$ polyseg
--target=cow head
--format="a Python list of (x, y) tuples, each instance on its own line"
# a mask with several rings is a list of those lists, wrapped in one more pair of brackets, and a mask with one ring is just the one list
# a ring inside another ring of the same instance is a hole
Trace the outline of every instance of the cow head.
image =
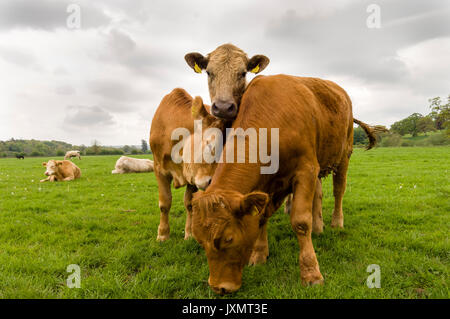
[(234, 119), (237, 115), (240, 102), (246, 86), (246, 75), (248, 71), (256, 74), (262, 71), (268, 64), (270, 59), (263, 55), (255, 55), (249, 60), (246, 53), (237, 47), (231, 44), (225, 44), (220, 46), (205, 57), (201, 54), (196, 52), (186, 54), (185, 59), (188, 64), (195, 72), (200, 73), (205, 69), (208, 76), (208, 85), (212, 104), (211, 109), (211, 114), (219, 118), (226, 119)]
[[(201, 130), (195, 129), (193, 134), (188, 137), (184, 143), (183, 148), (183, 174), (189, 183), (197, 186), (197, 188), (204, 190), (209, 185), (216, 167), (217, 163), (214, 159), (219, 151), (217, 142), (223, 142), (218, 140), (222, 134), (224, 125), (223, 121), (216, 118), (208, 113), (201, 97), (196, 97), (192, 103), (192, 114), (193, 120), (201, 120), (202, 126)], [(205, 158), (205, 153), (211, 156), (210, 158)]]
[(192, 226), (193, 236), (205, 250), (208, 261), (210, 273), (208, 282), (213, 291), (219, 294), (232, 293), (241, 287), (243, 267), (248, 263), (253, 248), (259, 233), (260, 220), (264, 214), (264, 210), (268, 201), (268, 195), (261, 192), (254, 192), (244, 195), (234, 191), (207, 192), (199, 192), (194, 195), (193, 204)]
[(54, 175), (56, 174), (58, 170), (58, 166), (62, 166), (62, 162), (60, 161), (50, 160), (47, 162), (42, 163), (43, 166), (46, 167), (45, 175), (48, 176)]

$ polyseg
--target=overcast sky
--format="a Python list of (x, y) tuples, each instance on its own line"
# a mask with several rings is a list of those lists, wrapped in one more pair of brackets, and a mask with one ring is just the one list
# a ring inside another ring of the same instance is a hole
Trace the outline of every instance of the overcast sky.
[[(388, 125), (414, 112), (428, 114), (428, 99), (437, 96), (445, 97), (450, 94), (450, 0), (330, 1), (244, 1), (240, 0), (214, 1), (81, 0), (0, 0), (0, 140), (16, 138), (66, 141), (73, 144), (90, 144), (95, 139), (103, 145), (139, 144), (141, 139), (148, 139), (151, 120), (162, 97), (176, 87), (183, 87), (192, 95), (200, 95), (209, 103), (206, 74), (195, 74), (184, 61), (185, 53), (196, 51), (207, 54), (223, 43), (233, 43), (249, 54), (266, 54), (272, 61), (262, 73), (266, 75), (283, 73), (302, 76), (312, 76), (333, 80), (347, 90), (353, 102), (355, 117), (368, 123)], [(72, 30), (67, 27), (68, 7), (73, 2), (81, 7), (81, 28)], [(366, 20), (372, 14), (366, 10), (372, 2), (380, 7), (381, 28), (368, 28)]]

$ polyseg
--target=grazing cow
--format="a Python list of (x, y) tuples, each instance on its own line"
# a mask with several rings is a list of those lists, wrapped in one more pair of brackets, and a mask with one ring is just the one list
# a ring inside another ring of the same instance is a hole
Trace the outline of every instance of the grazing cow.
[[(158, 229), (157, 241), (163, 241), (169, 238), (170, 229), (168, 219), (172, 201), (171, 188), (171, 182), (176, 189), (186, 185), (184, 200), (187, 213), (185, 232), (185, 240), (191, 237), (191, 219), (192, 209), (191, 202), (194, 191), (207, 187), (211, 179), (215, 165), (203, 162), (188, 164), (190, 163), (183, 164), (183, 157), (179, 163), (173, 161), (172, 155), (172, 151), (180, 141), (171, 139), (173, 131), (178, 128), (185, 128), (190, 134), (194, 134), (194, 119), (203, 119), (203, 129), (214, 127), (222, 129), (224, 123), (208, 113), (200, 98), (193, 99), (185, 90), (177, 88), (163, 98), (152, 120), (150, 135), (150, 146), (152, 150), (154, 158), (154, 170), (158, 185), (159, 193), (160, 223)], [(181, 143), (188, 145), (192, 139), (188, 138)], [(182, 156), (187, 159), (184, 151)]]
[(17, 159), (24, 159), (24, 155), (18, 154), (15, 155)]
[(74, 150), (73, 150), (71, 151), (66, 152), (64, 159), (65, 160), (71, 159), (73, 157), (77, 157), (80, 161), (81, 159), (80, 151)]
[(220, 46), (210, 53), (205, 58), (202, 54), (195, 52), (186, 54), (185, 59), (187, 63), (195, 72), (200, 73), (205, 69), (208, 76), (208, 83), (210, 96), (212, 103), (211, 110), (211, 114), (217, 117), (229, 120), (234, 119), (237, 115), (242, 96), (246, 87), (246, 75), (248, 71), (257, 74), (264, 70), (270, 61), (269, 58), (263, 55), (256, 55), (249, 59), (245, 52), (232, 44), (225, 44)]
[(72, 162), (67, 160), (60, 161), (56, 160), (50, 160), (42, 164), (46, 169), (45, 173), (48, 177), (39, 182), (44, 182), (48, 181), (52, 182), (57, 181), (70, 181), (81, 177), (81, 171), (79, 167)]
[(117, 161), (115, 165), (115, 169), (112, 172), (112, 174), (138, 173), (149, 172), (153, 172), (153, 161), (148, 159), (138, 159), (125, 156), (121, 156)]
[[(207, 190), (194, 195), (192, 202), (192, 226), (193, 236), (205, 249), (210, 271), (208, 283), (215, 292), (221, 294), (234, 292), (240, 288), (244, 264), (264, 263), (268, 255), (267, 222), (270, 217), (281, 205), (287, 195), (293, 193), (292, 207), (290, 218), (292, 228), (297, 237), (300, 249), (299, 260), (302, 284), (322, 284), (323, 280), (311, 239), (314, 217), (313, 202), (317, 192), (319, 179), (333, 172), (333, 193), (336, 201), (331, 223), (343, 227), (342, 201), (346, 184), (346, 174), (353, 145), (353, 121), (351, 101), (345, 91), (333, 82), (314, 78), (275, 75), (257, 77), (251, 82), (243, 95), (239, 112), (231, 128), (255, 128), (259, 137), (259, 128), (279, 128), (279, 170), (273, 174), (261, 174), (262, 162), (248, 163), (248, 152), (246, 156), (246, 163), (219, 163)], [(277, 148), (269, 139), (267, 149)], [(231, 146), (227, 140), (223, 153)], [(237, 143), (233, 145), (236, 154)]]

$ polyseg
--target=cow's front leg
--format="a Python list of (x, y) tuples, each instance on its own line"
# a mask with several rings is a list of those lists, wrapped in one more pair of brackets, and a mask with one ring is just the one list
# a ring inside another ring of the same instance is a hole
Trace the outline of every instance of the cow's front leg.
[(186, 240), (192, 237), (192, 203), (193, 193), (197, 191), (197, 187), (190, 184), (188, 184), (185, 191), (184, 198), (184, 203), (186, 210), (187, 214), (185, 228), (185, 235), (184, 239)]
[(45, 179), (40, 180), (41, 183), (48, 181), (50, 181), (52, 176), (50, 176)]
[(312, 207), (319, 169), (317, 165), (309, 163), (302, 165), (302, 170), (297, 173), (294, 182), (292, 208), (290, 218), (292, 227), (297, 236), (300, 249), (299, 260), (302, 285), (323, 284), (323, 278), (320, 272), (319, 266), (314, 249), (311, 237), (312, 227)]
[(267, 260), (267, 258), (269, 254), (268, 239), (267, 234), (267, 221), (260, 227), (260, 231), (257, 239), (254, 246), (251, 256), (249, 260), (249, 265), (251, 265), (264, 264)]
[(169, 214), (171, 206), (172, 201), (171, 186), (170, 188), (171, 178), (166, 176), (156, 173), (155, 175), (157, 180), (159, 193), (160, 222), (158, 227), (158, 231), (157, 240), (162, 241), (169, 239), (170, 232), (169, 221)]

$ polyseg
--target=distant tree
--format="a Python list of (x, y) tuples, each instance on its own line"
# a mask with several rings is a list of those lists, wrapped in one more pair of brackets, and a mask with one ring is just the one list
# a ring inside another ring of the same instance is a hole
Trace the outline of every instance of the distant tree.
[(417, 124), (418, 120), (422, 118), (424, 116), (418, 113), (414, 113), (402, 120), (395, 122), (391, 127), (391, 131), (400, 135), (411, 134), (414, 138), (419, 132), (417, 126)]
[(141, 149), (144, 154), (147, 153), (148, 149), (148, 144), (146, 140), (142, 139), (141, 142)]
[(364, 131), (361, 127), (358, 127), (354, 129), (354, 140), (353, 144), (355, 145), (362, 144), (366, 144), (368, 140), (366, 135)]
[(424, 133), (426, 134), (427, 132), (436, 131), (435, 123), (434, 123), (433, 119), (429, 116), (425, 116), (417, 120), (417, 131), (420, 132)]
[(129, 154), (131, 150), (131, 147), (129, 145), (125, 145), (123, 148), (123, 152), (126, 154)]
[(450, 131), (450, 94), (447, 98), (447, 102), (445, 105), (439, 96), (431, 99), (429, 99), (431, 112), (429, 115), (434, 120), (436, 129), (438, 130), (447, 129), (447, 131)]
[(101, 146), (100, 146), (98, 141), (96, 140), (94, 140), (91, 147), (93, 153), (96, 154), (100, 154), (101, 148)]

